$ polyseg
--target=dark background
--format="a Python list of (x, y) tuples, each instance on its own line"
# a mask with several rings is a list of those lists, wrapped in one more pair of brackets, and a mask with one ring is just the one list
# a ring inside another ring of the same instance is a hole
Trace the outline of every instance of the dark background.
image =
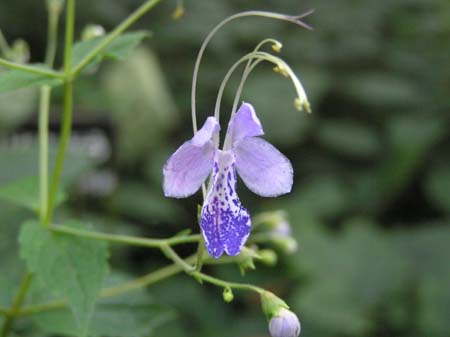
[[(244, 99), (253, 104), (264, 126), (267, 138), (292, 160), (296, 181), (291, 194), (275, 199), (264, 199), (249, 192), (243, 184), (238, 185), (241, 201), (252, 212), (286, 210), (300, 249), (293, 255), (279, 254), (279, 264), (273, 268), (261, 266), (246, 274), (246, 280), (271, 289), (287, 300), (302, 322), (303, 337), (347, 336), (448, 337), (450, 333), (450, 132), (450, 5), (448, 0), (348, 0), (192, 1), (185, 1), (185, 16), (176, 22), (170, 17), (176, 2), (165, 1), (133, 27), (153, 31), (153, 35), (124, 62), (108, 62), (79, 80), (75, 89), (75, 131), (66, 167), (65, 184), (71, 198), (57, 218), (78, 217), (105, 231), (165, 237), (189, 227), (196, 233), (196, 204), (201, 203), (200, 194), (185, 200), (164, 199), (161, 188), (161, 168), (168, 156), (191, 135), (190, 108), (190, 87), (195, 56), (205, 35), (222, 19), (242, 10), (259, 9), (295, 14), (314, 8), (316, 13), (305, 20), (315, 28), (312, 32), (288, 23), (259, 18), (249, 18), (233, 22), (217, 35), (207, 50), (200, 71), (197, 98), (200, 124), (212, 113), (218, 88), (228, 68), (263, 39), (271, 36), (283, 42), (282, 55), (299, 76), (310, 98), (313, 114), (298, 113), (293, 107), (294, 92), (290, 83), (266, 66), (258, 67), (244, 87)], [(154, 336), (223, 337), (249, 337), (269, 335), (256, 296), (240, 292), (232, 304), (223, 303), (220, 289), (200, 285), (185, 275), (148, 289), (157, 302), (173, 307), (177, 318), (157, 329)], [(36, 131), (37, 92), (31, 89), (0, 95), (0, 185), (37, 172)], [(41, 61), (45, 52), (46, 20), (44, 1), (0, 1), (0, 28), (10, 43), (21, 37), (30, 44), (32, 63)], [(110, 30), (142, 2), (134, 0), (78, 0), (77, 5), (77, 39), (85, 24), (96, 23)], [(5, 202), (0, 202), (2, 272), (20, 268), (12, 237), (27, 214)], [(116, 246), (111, 257), (113, 269), (139, 276), (166, 262), (158, 252)], [(50, 126), (57, 136), (61, 109), (61, 92), (55, 89)], [(213, 267), (206, 271), (231, 280), (240, 278), (236, 267)], [(227, 89), (222, 107), (223, 116), (231, 108), (236, 82)], [(195, 247), (182, 247), (181, 254), (190, 254)]]

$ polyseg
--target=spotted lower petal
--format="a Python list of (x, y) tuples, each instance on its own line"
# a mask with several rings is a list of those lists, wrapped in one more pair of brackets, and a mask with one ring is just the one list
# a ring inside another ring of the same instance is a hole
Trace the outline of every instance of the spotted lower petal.
[(239, 254), (248, 237), (250, 232), (251, 222), (249, 213), (241, 204), (236, 192), (236, 184), (235, 161), (232, 151), (225, 151), (217, 150), (214, 160), (214, 166), (211, 185), (203, 206), (202, 208), (200, 224), (208, 253), (215, 258), (219, 258), (224, 251), (229, 255), (234, 256)]

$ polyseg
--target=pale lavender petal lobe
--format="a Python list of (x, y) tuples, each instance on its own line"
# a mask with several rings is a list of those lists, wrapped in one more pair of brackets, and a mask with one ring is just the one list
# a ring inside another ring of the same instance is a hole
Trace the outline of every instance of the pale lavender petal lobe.
[(208, 253), (215, 258), (219, 258), (224, 251), (229, 255), (233, 256), (238, 255), (248, 237), (250, 232), (251, 222), (249, 213), (241, 204), (237, 195), (236, 190), (235, 160), (232, 152), (217, 150), (214, 162), (214, 166), (211, 186), (202, 208), (200, 224)]
[(197, 131), (197, 132), (192, 139), (192, 143), (197, 146), (201, 146), (208, 142), (212, 139), (213, 135), (220, 131), (220, 126), (217, 120), (213, 117), (208, 117), (201, 129)]
[(252, 105), (248, 103), (243, 103), (236, 113), (230, 121), (227, 132), (227, 137), (230, 137), (231, 143), (232, 144), (246, 137), (260, 136), (264, 134), (260, 120), (258, 118)]
[(169, 197), (182, 198), (192, 195), (197, 191), (208, 176), (212, 169), (215, 150), (214, 144), (212, 140), (213, 135), (219, 131), (219, 125), (215, 119), (210, 117), (192, 139), (186, 142), (181, 146), (177, 150), (167, 161), (163, 169), (163, 188), (165, 196)]
[(289, 160), (271, 144), (261, 138), (255, 137), (248, 137), (235, 143), (233, 149), (235, 155), (237, 171), (247, 187), (256, 194), (267, 197), (273, 197), (291, 192), (293, 181), (293, 169)]

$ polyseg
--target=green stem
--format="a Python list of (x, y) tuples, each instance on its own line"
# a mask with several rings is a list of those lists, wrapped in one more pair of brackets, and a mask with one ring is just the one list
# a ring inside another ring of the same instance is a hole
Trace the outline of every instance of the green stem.
[[(40, 90), (39, 117), (39, 141), (40, 147), (39, 156), (40, 178), (40, 220), (42, 224), (44, 224), (48, 205), (48, 141), (49, 130), (48, 130), (51, 90), (50, 86), (43, 86)], [(54, 8), (56, 7), (49, 6), (48, 9), (47, 46), (45, 60), (46, 66), (53, 67), (56, 54), (59, 16), (61, 12), (61, 7)]]
[(13, 326), (14, 322), (16, 316), (19, 311), (25, 297), (28, 289), (31, 283), (32, 278), (32, 274), (27, 273), (24, 277), (20, 286), (17, 294), (12, 304), (7, 317), (0, 333), (0, 337), (7, 337), (9, 333)]
[(167, 245), (162, 245), (161, 248), (162, 252), (170, 259), (176, 264), (181, 267), (182, 267), (185, 272), (189, 273), (195, 270), (196, 269), (192, 265), (185, 262), (171, 247)]
[(190, 274), (194, 277), (215, 285), (221, 287), (225, 288), (227, 287), (240, 290), (247, 290), (256, 292), (260, 294), (265, 291), (264, 289), (250, 284), (248, 284), (232, 282), (225, 281), (200, 272), (193, 272)]
[(74, 67), (72, 74), (73, 77), (76, 77), (96, 56), (118, 37), (122, 33), (138, 20), (141, 17), (149, 11), (162, 0), (148, 0), (137, 9), (112, 31), (108, 35), (87, 55)]
[(48, 203), (48, 136), (49, 132), (48, 128), (49, 114), (51, 90), (49, 86), (45, 86), (40, 89), (39, 118), (39, 145), (40, 149), (39, 153), (40, 189), (40, 220), (42, 224), (44, 224)]
[[(184, 263), (179, 263), (178, 259), (174, 264), (164, 267), (143, 276), (120, 285), (103, 289), (100, 293), (99, 298), (102, 299), (116, 296), (149, 286), (173, 276), (183, 271), (187, 271), (189, 275), (221, 287), (228, 287), (238, 289), (254, 291), (260, 293), (264, 291), (264, 289), (251, 285), (224, 281), (199, 272), (194, 272), (187, 270), (186, 265), (189, 266), (195, 262), (196, 258), (195, 254), (185, 259), (181, 259)], [(42, 312), (63, 308), (67, 306), (67, 301), (63, 300), (57, 300), (39, 304), (31, 305), (24, 307), (16, 313), (16, 316), (27, 316)], [(236, 262), (236, 257), (230, 257), (217, 260), (209, 258), (204, 261), (205, 264), (227, 264)], [(174, 252), (168, 255), (177, 254)]]
[(64, 94), (63, 111), (60, 141), (55, 165), (50, 185), (50, 190), (47, 210), (44, 222), (47, 226), (51, 223), (52, 219), (55, 201), (63, 170), (67, 147), (70, 138), (72, 125), (73, 103), (73, 85), (71, 81), (67, 81), (64, 85)]
[(203, 273), (194, 269), (181, 258), (172, 248), (167, 246), (163, 250), (170, 259), (177, 265), (181, 268), (187, 273), (191, 276), (198, 280), (202, 280), (215, 285), (226, 288), (227, 287), (236, 289), (247, 290), (253, 291), (261, 294), (265, 289), (249, 284), (238, 283), (234, 282), (230, 282), (219, 279)]
[(70, 79), (71, 67), (71, 58), (74, 34), (75, 14), (75, 0), (67, 0), (66, 15), (65, 43), (64, 48), (64, 71), (65, 77), (63, 97), (63, 110), (60, 141), (57, 155), (56, 162), (51, 181), (49, 197), (47, 210), (44, 222), (47, 226), (51, 223), (52, 219), (56, 196), (59, 186), (64, 165), (67, 147), (70, 138), (72, 126), (73, 102), (73, 85), (71, 77)]
[(51, 70), (46, 70), (42, 68), (39, 68), (20, 64), (13, 62), (8, 61), (4, 59), (0, 58), (0, 66), (15, 70), (18, 70), (38, 75), (40, 75), (48, 77), (60, 79), (64, 79), (65, 75), (59, 72), (58, 72)]
[(196, 271), (201, 271), (203, 263), (204, 254), (205, 250), (205, 241), (203, 237), (201, 235), (197, 250), (197, 258), (195, 267)]
[(140, 246), (152, 248), (160, 248), (165, 245), (169, 246), (173, 245), (196, 242), (200, 241), (200, 235), (181, 236), (179, 237), (176, 236), (171, 238), (165, 239), (156, 239), (136, 237), (128, 236), (124, 235), (110, 234), (78, 229), (60, 225), (53, 225), (49, 227), (52, 231), (65, 234), (73, 235), (86, 238), (111, 242), (127, 244), (136, 246)]
[[(159, 269), (146, 275), (120, 285), (103, 289), (99, 296), (102, 299), (116, 296), (138, 289), (146, 287), (173, 276), (183, 271), (182, 267), (176, 264), (173, 264)], [(65, 307), (68, 303), (64, 300), (56, 300), (50, 302), (27, 306), (21, 309), (17, 314), (19, 316), (27, 316), (46, 311), (54, 310)], [(195, 256), (193, 255), (184, 260), (185, 262), (190, 264), (195, 261)]]
[(75, 0), (67, 0), (66, 17), (65, 43), (64, 48), (64, 72), (67, 77), (71, 72), (71, 65), (72, 49), (74, 37), (75, 13)]

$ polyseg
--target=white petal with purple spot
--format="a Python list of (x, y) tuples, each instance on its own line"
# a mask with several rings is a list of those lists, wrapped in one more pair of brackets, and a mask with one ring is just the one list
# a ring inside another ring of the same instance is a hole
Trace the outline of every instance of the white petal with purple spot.
[(251, 222), (249, 213), (241, 204), (236, 192), (236, 184), (235, 161), (234, 155), (232, 151), (225, 151), (217, 150), (215, 155), (213, 173), (210, 188), (202, 208), (200, 224), (208, 253), (215, 258), (219, 258), (225, 251), (228, 255), (235, 256), (240, 252), (248, 237), (250, 232)]

